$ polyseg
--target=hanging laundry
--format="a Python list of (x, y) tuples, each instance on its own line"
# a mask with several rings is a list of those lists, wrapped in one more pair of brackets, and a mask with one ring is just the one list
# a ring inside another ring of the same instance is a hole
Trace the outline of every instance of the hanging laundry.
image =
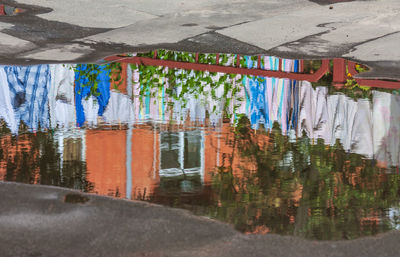
[(318, 87), (313, 90), (313, 103), (315, 112), (313, 119), (313, 128), (314, 140), (320, 138), (324, 140), (325, 144), (330, 144), (331, 140), (331, 133), (329, 119), (328, 108), (327, 104), (328, 88), (326, 87)]
[(398, 166), (400, 163), (400, 95), (396, 95), (377, 91), (373, 92), (373, 124), (374, 146), (374, 158), (381, 162), (383, 166), (390, 167)]
[(252, 57), (253, 56), (244, 56), (245, 60), (245, 64), (247, 68), (258, 68), (258, 62), (257, 60), (253, 60)]
[(132, 74), (132, 82), (131, 91), (127, 91), (132, 93), (129, 96), (133, 99), (134, 109), (134, 115), (136, 120), (138, 120), (140, 116), (140, 74), (138, 68), (131, 70)]
[(48, 103), (48, 92), (51, 80), (49, 66), (47, 65), (37, 65), (33, 66), (5, 66), (4, 70), (7, 76), (8, 85), (10, 90), (10, 96), (15, 114), (17, 127), (18, 127), (21, 120), (32, 130), (37, 130), (39, 127), (44, 128), (49, 128), (49, 117), (47, 105)]
[(279, 69), (279, 58), (272, 56), (264, 56), (264, 69), (269, 70), (278, 71)]
[(399, 166), (400, 162), (400, 95), (392, 95), (391, 104), (391, 111), (392, 115), (390, 120), (390, 124), (389, 133), (386, 140), (388, 141), (388, 148), (391, 154), (391, 157), (389, 165), (394, 166)]
[(351, 151), (351, 138), (353, 126), (354, 118), (357, 111), (357, 103), (343, 94), (337, 94), (338, 98), (334, 107), (335, 108), (329, 111), (333, 113), (330, 116), (334, 118), (331, 122), (332, 128), (332, 139), (331, 144), (333, 145), (338, 139), (341, 143), (345, 151)]
[(249, 99), (250, 97), (250, 109), (249, 118), (253, 128), (258, 129), (259, 123), (265, 124), (265, 120), (269, 120), (267, 116), (269, 113), (269, 111), (265, 109), (265, 83), (260, 81), (255, 77), (244, 77), (245, 85), (249, 90), (250, 94)]
[(49, 102), (50, 124), (53, 129), (58, 126), (67, 128), (71, 126), (75, 126), (76, 122), (75, 106), (74, 101), (74, 86), (75, 74), (72, 65), (64, 64), (51, 64), (50, 67), (51, 81), (51, 85), (49, 95)]
[[(99, 110), (99, 105), (97, 100), (95, 96), (90, 96), (82, 101), (82, 106), (85, 117), (84, 124), (85, 122), (88, 127), (96, 127), (98, 124), (98, 120), (99, 114), (98, 116)], [(83, 122), (80, 126), (78, 122), (77, 123), (78, 127), (83, 125)]]
[(352, 125), (352, 129), (350, 147), (351, 152), (363, 155), (368, 158), (373, 158), (373, 137), (372, 114), (371, 104), (369, 99), (360, 99), (356, 102), (357, 104), (357, 111), (354, 116), (354, 119)]
[(300, 88), (299, 109), (299, 119), (298, 126), (297, 135), (301, 137), (305, 131), (307, 137), (312, 138), (314, 137), (313, 123), (315, 112), (315, 107), (313, 103), (313, 89), (310, 82), (307, 81), (303, 81)]
[(293, 139), (294, 137), (293, 136), (297, 134), (296, 133), (298, 125), (299, 105), (299, 101), (300, 87), (301, 81), (297, 81), (293, 80), (290, 84), (290, 88), (288, 94), (288, 100), (289, 98), (288, 105), (289, 111), (287, 112), (288, 116), (287, 116), (289, 132), (291, 133), (292, 137)]
[[(287, 134), (288, 130), (293, 128), (293, 124), (297, 124), (298, 111), (294, 103), (298, 104), (298, 89), (297, 91), (298, 83), (287, 79), (282, 79), (267, 77), (244, 76), (242, 81), (247, 93), (247, 100), (249, 107), (249, 111), (248, 116), (253, 127), (257, 129), (259, 124), (263, 124), (266, 129), (271, 129), (274, 122), (279, 122), (283, 134)], [(279, 67), (279, 59), (271, 56), (265, 56), (262, 58), (264, 65), (261, 61), (261, 68), (269, 70), (280, 70), (288, 72), (298, 72), (298, 61), (287, 59), (282, 59), (282, 67)], [(257, 67), (257, 63), (249, 57), (245, 56), (247, 67)]]
[[(82, 101), (89, 100), (93, 102), (87, 104), (87, 108), (92, 108), (91, 112), (96, 108), (98, 116), (102, 116), (107, 105), (110, 97), (110, 71), (107, 65), (99, 65), (99, 71), (93, 71), (93, 73), (97, 74), (97, 81), (89, 81), (89, 77), (81, 77), (79, 72), (89, 69), (88, 65), (83, 64), (78, 66), (75, 75), (75, 101), (76, 105), (77, 125), (82, 126), (86, 120), (85, 115), (85, 111), (83, 107)], [(91, 88), (97, 83), (97, 88), (96, 92), (98, 95), (94, 99), (90, 100)], [(90, 110), (86, 110), (87, 112)]]
[(232, 105), (237, 108), (236, 109), (232, 116), (232, 123), (237, 120), (238, 116), (239, 115), (248, 113), (247, 104), (247, 96), (245, 87), (241, 84), (241, 80), (242, 76), (240, 75), (236, 75), (236, 76), (233, 80), (233, 87), (238, 89), (238, 91), (234, 97), (232, 97)]
[(374, 153), (377, 154), (380, 150), (383, 143), (384, 145), (384, 139), (388, 132), (390, 127), (391, 115), (392, 115), (391, 110), (391, 103), (392, 95), (389, 93), (377, 91), (373, 91), (373, 105), (372, 109), (373, 123), (373, 127), (374, 149)]
[(302, 80), (300, 88), (299, 116), (299, 123), (297, 129), (297, 133), (299, 137), (305, 132), (307, 136), (311, 138), (316, 140), (320, 138), (324, 140), (326, 144), (330, 144), (331, 140), (331, 126), (329, 122), (329, 116), (327, 102), (327, 97), (328, 91), (326, 87), (318, 87), (315, 89), (313, 89), (311, 83)]
[(5, 73), (4, 67), (0, 67), (0, 118), (4, 120), (13, 134), (17, 134), (18, 132), (18, 123), (17, 123), (14, 111), (11, 100), (10, 89), (8, 85), (7, 76), (6, 71)]
[(111, 91), (110, 99), (107, 107), (103, 115), (104, 120), (109, 123), (120, 123), (131, 124), (134, 120), (134, 113), (132, 100), (126, 95), (115, 91)]

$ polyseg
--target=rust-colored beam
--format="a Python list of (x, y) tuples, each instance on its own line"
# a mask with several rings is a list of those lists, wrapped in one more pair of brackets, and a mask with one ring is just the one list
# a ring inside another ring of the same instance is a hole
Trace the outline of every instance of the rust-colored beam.
[(333, 82), (336, 84), (344, 84), (346, 81), (346, 64), (344, 59), (340, 58), (336, 58), (334, 59), (333, 60)]
[[(317, 82), (329, 69), (329, 60), (323, 60), (319, 70), (312, 74), (290, 73), (278, 71), (272, 71), (257, 69), (240, 68), (240, 56), (237, 54), (236, 67), (191, 63), (164, 60), (160, 60), (144, 57), (134, 57), (112, 56), (105, 58), (105, 62), (123, 62), (140, 64), (154, 66), (161, 66), (173, 68), (193, 70), (200, 70), (212, 72), (216, 72), (236, 74), (249, 75), (290, 79), (297, 80), (306, 80), (312, 82)], [(392, 81), (369, 79), (361, 79), (355, 78), (356, 82), (361, 85), (379, 88), (400, 89), (400, 81)], [(334, 84), (337, 86), (343, 86), (346, 81), (346, 68), (344, 59), (337, 58), (333, 60), (334, 64), (334, 68), (333, 72), (334, 78)], [(350, 74), (354, 75), (358, 73), (355, 68), (355, 63), (351, 61), (348, 61), (348, 70)], [(303, 69), (304, 65), (301, 59), (300, 64), (301, 71)]]
[(377, 88), (397, 89), (400, 89), (400, 82), (398, 81), (389, 81), (383, 80), (365, 79), (361, 79), (355, 78), (355, 80), (359, 85), (363, 86), (367, 86)]
[(268, 77), (283, 78), (295, 80), (306, 80), (312, 82), (317, 82), (329, 69), (329, 60), (323, 60), (320, 69), (313, 74), (305, 74), (295, 73), (276, 71), (265, 70), (259, 69), (251, 69), (235, 67), (205, 64), (193, 63), (154, 59), (145, 57), (131, 57), (117, 58), (113, 57), (111, 58), (106, 58), (107, 61), (117, 61), (122, 62), (133, 63), (150, 66), (162, 66), (171, 68), (193, 70), (199, 70), (213, 72), (218, 72), (232, 74), (250, 75)]
[[(396, 89), (400, 89), (400, 82), (398, 81), (391, 81), (372, 79), (368, 79), (354, 78), (357, 83), (362, 86), (366, 86), (378, 88)], [(353, 76), (357, 74), (358, 74), (358, 72), (355, 68), (356, 63), (352, 61), (348, 61), (348, 69), (349, 73)]]
[(100, 61), (101, 65), (103, 63), (120, 62), (125, 59), (130, 58), (132, 57), (127, 56), (115, 55), (113, 56), (109, 56)]

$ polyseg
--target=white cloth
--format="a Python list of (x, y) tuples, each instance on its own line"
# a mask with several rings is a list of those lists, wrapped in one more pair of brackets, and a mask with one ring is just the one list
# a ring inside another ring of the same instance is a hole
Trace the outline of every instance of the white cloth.
[(328, 96), (328, 91), (326, 87), (318, 87), (314, 90), (309, 82), (303, 82), (300, 89), (300, 98), (299, 119), (298, 134), (300, 137), (304, 131), (309, 138), (315, 139), (322, 138), (326, 144), (334, 145), (337, 140), (339, 140), (345, 151), (361, 154), (369, 158), (373, 158), (374, 148), (371, 103), (367, 100), (361, 99), (356, 102), (342, 94)]
[(313, 101), (313, 89), (310, 82), (306, 81), (303, 81), (300, 88), (299, 110), (298, 121), (298, 129), (297, 134), (301, 137), (304, 131), (309, 138), (314, 138), (313, 122), (315, 113)]
[(86, 122), (87, 126), (92, 127), (97, 125), (97, 121), (99, 108), (99, 105), (96, 98), (97, 97), (91, 96), (87, 99), (82, 100), (82, 104), (84, 111)]
[(344, 150), (350, 151), (351, 145), (351, 140), (352, 128), (356, 111), (357, 111), (357, 103), (351, 99), (342, 94), (336, 94), (328, 97), (328, 105), (329, 109), (328, 112), (331, 128), (331, 145), (334, 145), (337, 140), (340, 140), (343, 146)]
[[(324, 140), (325, 144), (330, 144), (331, 142), (332, 128), (330, 118), (330, 116), (335, 116), (328, 113), (332, 112), (336, 112), (336, 106), (329, 106), (327, 98), (328, 91), (326, 87), (318, 87), (314, 90), (309, 82), (303, 81), (300, 87), (300, 95), (299, 118), (298, 134), (300, 137), (304, 131), (308, 137), (316, 140), (320, 138)], [(332, 108), (332, 110), (328, 108)]]
[(390, 127), (391, 109), (391, 94), (383, 92), (377, 91), (373, 91), (373, 108), (372, 112), (373, 122), (373, 130), (374, 150), (374, 154), (382, 158), (385, 154), (379, 152), (385, 148), (383, 144), (385, 144), (385, 138), (388, 133)]
[(104, 120), (109, 123), (124, 123), (131, 124), (134, 120), (134, 110), (132, 100), (126, 95), (115, 91), (111, 91), (110, 96), (109, 102), (103, 115)]
[(49, 93), (49, 102), (50, 124), (51, 127), (54, 128), (58, 126), (63, 127), (68, 127), (75, 126), (76, 122), (76, 116), (74, 102), (74, 84), (75, 74), (72, 65), (62, 64), (54, 64), (50, 65), (51, 83), (51, 87)]
[(0, 118), (4, 120), (13, 134), (17, 134), (18, 132), (18, 123), (16, 119), (15, 113), (12, 105), (11, 100), (10, 90), (8, 85), (7, 76), (5, 72), (3, 67), (0, 67)]
[(325, 87), (317, 87), (313, 92), (313, 103), (315, 112), (313, 122), (313, 129), (314, 139), (322, 138), (326, 144), (330, 144), (331, 140), (331, 135), (329, 118), (327, 100), (328, 89)]
[(385, 93), (374, 92), (374, 102), (378, 103), (378, 106), (374, 110), (374, 140), (375, 144), (374, 151), (376, 159), (386, 164), (387, 167), (400, 165), (400, 95), (390, 95), (390, 100)]
[(368, 158), (373, 158), (373, 149), (374, 151), (373, 142), (373, 138), (372, 119), (371, 102), (367, 99), (361, 99), (357, 101), (357, 110), (355, 114), (354, 119), (352, 126), (351, 141), (350, 146), (351, 152), (363, 155)]

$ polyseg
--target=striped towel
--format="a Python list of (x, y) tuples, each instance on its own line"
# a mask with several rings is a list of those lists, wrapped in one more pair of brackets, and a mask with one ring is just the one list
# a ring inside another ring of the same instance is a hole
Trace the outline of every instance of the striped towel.
[(18, 126), (20, 121), (23, 121), (31, 130), (36, 131), (39, 127), (44, 128), (48, 128), (49, 124), (48, 103), (48, 93), (51, 80), (49, 66), (47, 65), (36, 65), (34, 66), (6, 66), (4, 67), (7, 77), (8, 84), (10, 91), (10, 95)]

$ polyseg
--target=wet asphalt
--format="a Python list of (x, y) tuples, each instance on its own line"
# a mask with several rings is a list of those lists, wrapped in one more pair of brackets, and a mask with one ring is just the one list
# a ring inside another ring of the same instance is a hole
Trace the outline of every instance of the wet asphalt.
[(234, 230), (231, 226), (203, 217), (197, 217), (186, 211), (142, 202), (122, 200), (80, 193), (72, 190), (50, 187), (0, 182), (0, 256), (8, 257), (15, 256), (161, 256), (326, 256), (379, 256), (383, 257), (398, 256), (398, 246), (400, 242), (400, 232), (391, 232), (373, 237), (369, 237), (348, 241), (311, 241), (290, 236), (268, 235), (244, 235)]

